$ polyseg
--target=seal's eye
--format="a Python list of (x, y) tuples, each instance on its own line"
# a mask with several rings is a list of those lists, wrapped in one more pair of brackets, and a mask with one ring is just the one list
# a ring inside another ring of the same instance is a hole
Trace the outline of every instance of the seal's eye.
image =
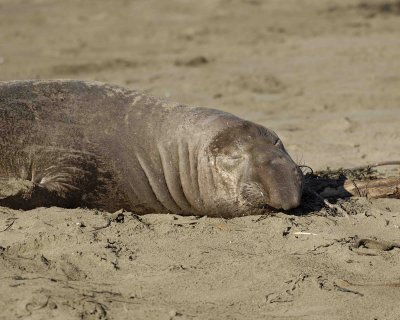
[(238, 160), (242, 159), (242, 156), (239, 154), (234, 154), (232, 155), (227, 155), (227, 157), (228, 157), (232, 160)]
[(233, 153), (235, 154), (224, 154), (217, 157), (217, 162), (220, 166), (221, 167), (229, 171), (237, 167), (242, 161), (243, 157), (242, 155), (238, 153)]

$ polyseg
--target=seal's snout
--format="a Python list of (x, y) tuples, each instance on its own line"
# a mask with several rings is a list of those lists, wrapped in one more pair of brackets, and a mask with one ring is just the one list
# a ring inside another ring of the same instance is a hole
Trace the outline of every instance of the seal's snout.
[(264, 195), (263, 199), (257, 199), (257, 203), (261, 202), (275, 209), (282, 210), (288, 210), (299, 206), (301, 202), (303, 182), (303, 175), (301, 171), (287, 153), (283, 150), (275, 150), (271, 151), (270, 149), (263, 152), (258, 152), (259, 156), (254, 159), (254, 170), (251, 179), (258, 182), (258, 184), (263, 191), (262, 194)]
[(289, 163), (284, 163), (279, 166), (272, 167), (265, 177), (269, 181), (265, 181), (265, 184), (268, 189), (269, 201), (270, 206), (277, 209), (289, 210), (298, 207), (301, 203), (302, 194), (303, 176), (296, 164), (287, 162)]

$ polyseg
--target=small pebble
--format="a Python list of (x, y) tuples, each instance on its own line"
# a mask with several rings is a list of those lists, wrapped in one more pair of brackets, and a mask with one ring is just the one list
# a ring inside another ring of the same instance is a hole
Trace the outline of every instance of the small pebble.
[(124, 221), (124, 214), (122, 213), (120, 213), (116, 216), (115, 221), (118, 223), (123, 223)]

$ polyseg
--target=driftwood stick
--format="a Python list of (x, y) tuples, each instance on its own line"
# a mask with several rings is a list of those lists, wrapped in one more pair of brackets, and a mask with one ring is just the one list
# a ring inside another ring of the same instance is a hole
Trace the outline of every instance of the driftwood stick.
[(336, 197), (344, 197), (355, 196), (371, 198), (395, 198), (400, 199), (400, 177), (389, 177), (387, 178), (382, 178), (371, 180), (345, 180), (343, 186), (336, 188), (326, 188), (320, 195), (323, 197), (331, 198)]
[(351, 168), (348, 170), (355, 170), (370, 169), (376, 167), (383, 166), (396, 165), (400, 165), (400, 161), (384, 161), (382, 162), (372, 163), (372, 164), (361, 166)]
[(345, 190), (353, 195), (357, 196), (361, 196), (369, 198), (400, 198), (400, 177), (389, 177), (387, 178), (383, 178), (372, 180), (352, 181), (346, 180), (343, 186)]

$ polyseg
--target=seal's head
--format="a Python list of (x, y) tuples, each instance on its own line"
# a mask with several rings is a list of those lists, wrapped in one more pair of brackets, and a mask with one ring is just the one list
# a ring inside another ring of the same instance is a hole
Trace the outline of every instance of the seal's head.
[(281, 209), (286, 210), (300, 206), (303, 184), (303, 175), (300, 169), (287, 153), (281, 141), (274, 132), (254, 123), (243, 121), (239, 125), (229, 126), (217, 134), (209, 145), (209, 166), (215, 188), (214, 202), (218, 202), (217, 208), (231, 211), (233, 216), (261, 213), (273, 209)]

